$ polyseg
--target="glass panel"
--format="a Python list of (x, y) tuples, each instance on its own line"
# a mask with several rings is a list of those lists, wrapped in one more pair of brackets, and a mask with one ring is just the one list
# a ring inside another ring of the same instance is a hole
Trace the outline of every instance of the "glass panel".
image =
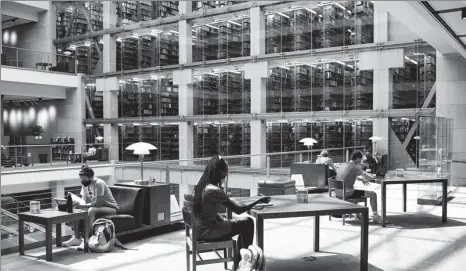
[(250, 80), (244, 78), (244, 72), (240, 70), (231, 71), (227, 71), (219, 69), (212, 69), (211, 72), (205, 73), (199, 73), (195, 75), (194, 82), (194, 115), (201, 115), (226, 114), (238, 114), (250, 112), (251, 103), (250, 92)]

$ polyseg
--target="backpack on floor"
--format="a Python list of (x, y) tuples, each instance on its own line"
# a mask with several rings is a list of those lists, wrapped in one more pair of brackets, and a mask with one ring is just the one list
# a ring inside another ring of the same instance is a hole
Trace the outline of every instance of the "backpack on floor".
[(116, 238), (115, 229), (114, 223), (108, 219), (100, 218), (95, 221), (92, 226), (92, 235), (89, 239), (88, 245), (91, 252), (98, 253), (103, 253), (113, 251), (114, 247), (118, 247), (126, 250), (127, 248), (122, 245)]
[(239, 264), (237, 271), (259, 271), (265, 261), (265, 256), (264, 258), (263, 252), (261, 248), (255, 245), (251, 245), (246, 249), (241, 249), (240, 253), (241, 255), (241, 261)]

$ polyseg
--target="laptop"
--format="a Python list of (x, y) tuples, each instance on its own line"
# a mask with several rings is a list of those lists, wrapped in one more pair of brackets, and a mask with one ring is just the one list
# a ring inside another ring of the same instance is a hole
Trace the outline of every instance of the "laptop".
[(67, 202), (68, 201), (64, 198), (54, 198), (54, 200), (58, 206), (63, 205), (65, 205)]

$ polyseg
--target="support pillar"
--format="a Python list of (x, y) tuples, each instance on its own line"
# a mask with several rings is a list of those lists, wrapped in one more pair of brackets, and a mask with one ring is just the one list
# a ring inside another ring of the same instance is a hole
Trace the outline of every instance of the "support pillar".
[[(393, 87), (393, 70), (389, 69), (404, 67), (404, 49), (392, 49), (394, 50), (372, 51), (359, 53), (360, 63), (360, 70), (373, 70), (373, 109), (375, 110), (386, 111), (392, 107)], [(373, 136), (383, 137), (385, 139), (372, 146), (373, 151), (381, 155), (388, 154), (389, 150), (390, 126), (389, 120), (386, 116), (385, 118), (375, 118), (373, 121)]]
[[(187, 68), (186, 70), (173, 71), (173, 84), (178, 85), (179, 113), (180, 116), (193, 116), (193, 70)], [(184, 121), (179, 123), (179, 159), (183, 161), (190, 160), (190, 162), (193, 158), (193, 151), (194, 147), (193, 142), (193, 123)], [(189, 164), (189, 162), (179, 162), (183, 165)]]
[[(245, 64), (245, 78), (251, 80), (251, 113), (254, 114), (266, 112), (266, 80), (269, 75), (269, 62), (261, 62), (259, 63), (251, 63)], [(262, 120), (252, 120), (250, 126), (251, 124), (251, 168), (266, 168), (266, 155), (259, 155), (266, 153), (266, 123)]]
[[(245, 78), (251, 80), (251, 114), (266, 113), (266, 80), (269, 76), (269, 62), (261, 62), (259, 63), (251, 63), (245, 64)], [(266, 153), (266, 123), (261, 120), (252, 120), (250, 124), (251, 126), (251, 168), (266, 168), (266, 155), (258, 155)], [(265, 15), (263, 10), (259, 7), (254, 7), (250, 9), (251, 26), (250, 38), (251, 36), (251, 56), (256, 56), (265, 54)]]
[(466, 168), (464, 164), (466, 161), (466, 144), (464, 140), (466, 136), (466, 118), (464, 117), (466, 113), (466, 82), (466, 61), (460, 54), (443, 55), (437, 51), (437, 72), (436, 85), (437, 89), (436, 98), (436, 111), (437, 117), (443, 117), (451, 120), (451, 144), (449, 149), (452, 153), (452, 166), (451, 185), (460, 186), (466, 186)]
[(83, 74), (77, 74), (77, 81), (79, 83), (77, 88), (68, 88), (66, 91), (66, 98), (63, 103), (63, 106), (58, 108), (58, 127), (57, 134), (64, 137), (68, 136), (74, 138), (75, 144), (75, 153), (81, 153), (85, 150), (86, 138), (86, 131), (83, 122), (86, 117), (85, 104), (85, 85), (82, 79)]
[[(96, 91), (103, 91), (103, 102), (104, 106), (103, 111), (104, 118), (118, 118), (118, 95), (119, 83), (117, 77), (113, 77), (109, 78), (100, 78), (96, 80)], [(104, 124), (104, 139), (103, 143), (109, 148), (109, 160), (119, 161), (119, 132), (117, 124)]]
[(389, 20), (388, 19), (388, 12), (375, 1), (374, 2), (374, 43), (378, 43), (387, 42), (388, 40), (389, 29), (388, 24)]
[[(103, 111), (104, 118), (118, 118), (118, 95), (119, 85), (117, 76), (110, 78), (96, 79), (96, 91), (103, 91), (103, 102), (104, 106)], [(116, 71), (116, 37), (109, 34), (103, 35), (104, 46), (102, 51), (103, 71), (104, 73)], [(109, 149), (109, 159), (115, 161), (119, 161), (119, 133), (118, 126), (114, 124), (104, 124), (104, 142)], [(117, 4), (113, 1), (103, 1), (103, 28), (108, 29), (116, 27), (117, 21)]]

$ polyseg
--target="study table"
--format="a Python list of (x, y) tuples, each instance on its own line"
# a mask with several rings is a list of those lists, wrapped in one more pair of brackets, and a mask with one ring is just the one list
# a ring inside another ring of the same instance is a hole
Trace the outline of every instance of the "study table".
[(351, 214), (361, 214), (362, 218), (361, 225), (360, 267), (361, 271), (368, 271), (368, 226), (369, 222), (368, 213), (368, 208), (366, 207), (347, 202), (324, 195), (316, 194), (309, 194), (308, 203), (297, 203), (297, 195), (273, 196), (271, 202), (273, 206), (264, 208), (259, 210), (255, 209), (250, 210), (250, 214), (256, 219), (256, 241), (258, 246), (264, 251), (264, 220), (271, 219), (280, 218), (315, 217), (314, 224), (314, 239), (313, 248), (315, 252), (319, 252), (320, 238), (320, 216)]
[(448, 179), (445, 177), (441, 177), (425, 175), (410, 174), (402, 177), (376, 177), (375, 182), (380, 184), (381, 188), (381, 199), (382, 226), (385, 227), (386, 225), (386, 221), (387, 189), (387, 185), (402, 184), (403, 204), (403, 212), (406, 212), (407, 208), (407, 184), (436, 183), (442, 183), (442, 222), (445, 223), (447, 222), (447, 207), (448, 197), (447, 193), (448, 183)]

